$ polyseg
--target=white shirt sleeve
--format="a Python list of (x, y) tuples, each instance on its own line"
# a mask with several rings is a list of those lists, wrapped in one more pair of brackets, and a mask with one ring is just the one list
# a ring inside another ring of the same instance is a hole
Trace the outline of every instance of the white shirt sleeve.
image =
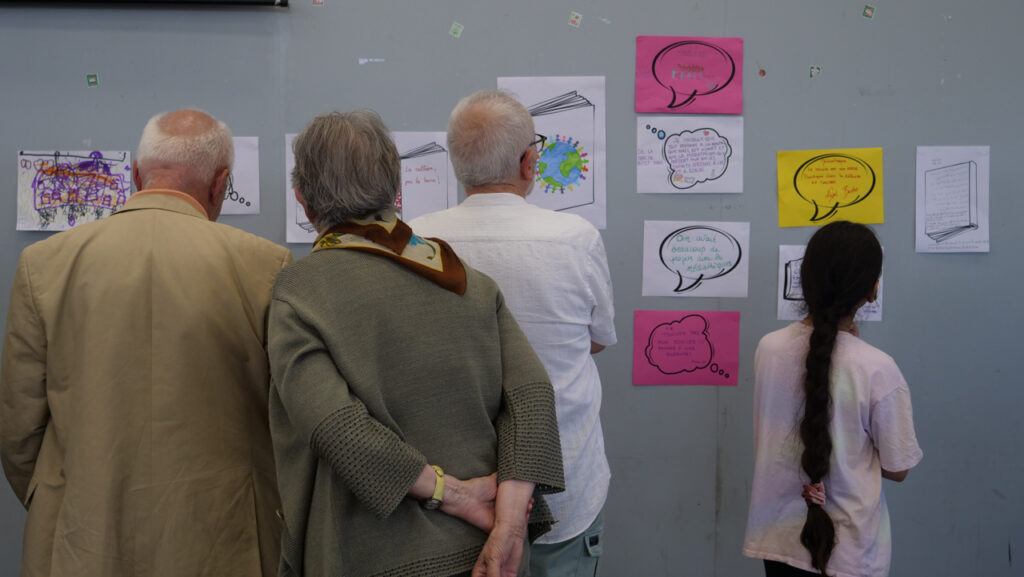
[(614, 324), (614, 315), (613, 292), (605, 249), (600, 234), (595, 229), (595, 239), (588, 250), (586, 276), (589, 290), (594, 300), (590, 330), (591, 341), (607, 346), (614, 345), (617, 341)]
[(909, 390), (905, 384), (898, 387), (876, 403), (871, 412), (871, 436), (878, 451), (881, 467), (887, 471), (898, 472), (910, 469), (920, 462), (924, 454), (918, 444), (914, 428), (911, 402)]

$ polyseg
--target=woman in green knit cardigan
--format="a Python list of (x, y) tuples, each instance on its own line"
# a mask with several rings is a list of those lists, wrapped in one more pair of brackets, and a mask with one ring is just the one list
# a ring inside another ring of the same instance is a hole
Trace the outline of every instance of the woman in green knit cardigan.
[(561, 457), (552, 389), (544, 370), (490, 278), (462, 264), (444, 241), (418, 237), (396, 216), (393, 205), (401, 183), (400, 157), (382, 120), (370, 110), (316, 117), (294, 141), (295, 167), (291, 174), (296, 196), (320, 234), (310, 255), (283, 269), (276, 282), (269, 317), (269, 351), (272, 377), (270, 411), (284, 522), (281, 576), (459, 576), (513, 576), (524, 568), (525, 541), (542, 533), (552, 520), (541, 495), (563, 489)]

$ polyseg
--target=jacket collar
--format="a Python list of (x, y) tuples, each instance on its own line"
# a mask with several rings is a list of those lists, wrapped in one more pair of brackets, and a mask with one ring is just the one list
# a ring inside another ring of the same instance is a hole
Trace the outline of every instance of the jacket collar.
[(116, 214), (137, 210), (155, 209), (169, 211), (208, 220), (208, 214), (202, 205), (193, 197), (182, 192), (168, 189), (147, 189), (134, 194)]

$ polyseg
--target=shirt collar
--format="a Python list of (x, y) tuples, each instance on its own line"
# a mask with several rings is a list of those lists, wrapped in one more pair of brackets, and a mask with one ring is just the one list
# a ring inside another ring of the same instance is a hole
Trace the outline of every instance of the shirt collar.
[(210, 220), (208, 214), (203, 206), (193, 197), (182, 192), (169, 189), (148, 189), (134, 193), (117, 213), (143, 209), (161, 209)]
[(462, 204), (466, 206), (499, 206), (522, 205), (526, 204), (526, 199), (514, 193), (506, 192), (493, 192), (491, 193), (477, 193), (472, 195), (468, 195)]

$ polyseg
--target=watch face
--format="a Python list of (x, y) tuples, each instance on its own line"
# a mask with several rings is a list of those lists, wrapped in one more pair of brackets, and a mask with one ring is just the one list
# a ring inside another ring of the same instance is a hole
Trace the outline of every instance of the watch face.
[(422, 503), (423, 508), (429, 510), (435, 510), (441, 508), (442, 502), (436, 499), (428, 499)]

